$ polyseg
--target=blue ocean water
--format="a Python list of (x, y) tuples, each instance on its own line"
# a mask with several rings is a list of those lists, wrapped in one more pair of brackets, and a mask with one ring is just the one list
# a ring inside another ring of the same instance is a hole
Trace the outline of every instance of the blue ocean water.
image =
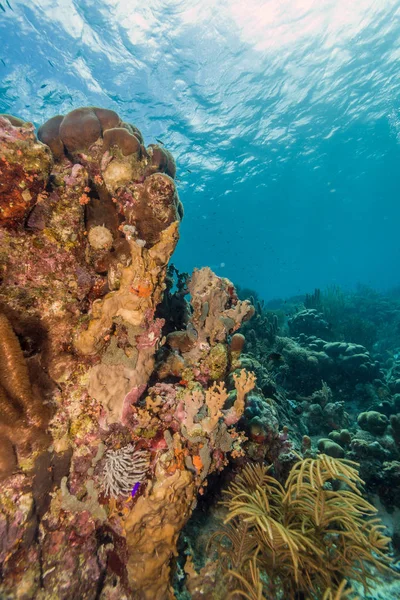
[(156, 0), (146, 3), (130, 0), (0, 0), (0, 110), (40, 124), (50, 117), (83, 105), (97, 105), (113, 109), (140, 128), (148, 144), (160, 138), (173, 153), (178, 163), (178, 189), (186, 210), (174, 262), (180, 270), (191, 271), (193, 267), (207, 265), (242, 286), (254, 288), (265, 298), (302, 293), (336, 283), (350, 289), (360, 282), (381, 290), (399, 285), (400, 159), (400, 79), (397, 72), (400, 53), (400, 1), (390, 0)]

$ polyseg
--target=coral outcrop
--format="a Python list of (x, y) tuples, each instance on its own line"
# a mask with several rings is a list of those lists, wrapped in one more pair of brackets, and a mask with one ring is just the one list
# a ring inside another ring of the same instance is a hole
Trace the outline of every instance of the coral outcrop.
[(247, 394), (257, 385), (255, 375), (239, 364), (245, 339), (236, 331), (253, 313), (251, 303), (239, 300), (232, 283), (205, 268), (181, 279), (174, 300), (169, 286), (174, 267), (168, 265), (177, 242), (183, 210), (174, 181), (176, 166), (168, 150), (154, 143), (146, 147), (140, 131), (111, 111), (87, 106), (50, 119), (40, 127), (36, 138), (33, 126), (8, 115), (0, 116), (0, 402), (1, 406), (0, 435), (2, 490), (0, 525), (2, 531), (0, 595), (10, 598), (106, 598), (165, 599), (174, 597), (171, 581), (171, 563), (177, 551), (177, 540), (200, 495), (205, 493), (209, 475), (223, 470), (230, 458), (244, 455), (245, 434), (237, 426), (245, 411)]
[(330, 339), (331, 333), (329, 323), (325, 320), (322, 314), (315, 309), (310, 308), (298, 312), (289, 319), (288, 324), (290, 332), (293, 336), (299, 336), (301, 333), (309, 336), (316, 336), (321, 337), (324, 339)]
[[(376, 332), (386, 318), (400, 324), (398, 306), (362, 292), (352, 300), (335, 290), (313, 293), (298, 307), (298, 298), (273, 311), (263, 301), (240, 299), (232, 282), (204, 268), (180, 274), (170, 261), (178, 240), (183, 209), (175, 186), (175, 160), (162, 144), (146, 144), (140, 131), (111, 110), (87, 106), (49, 120), (35, 133), (33, 125), (10, 115), (0, 115), (0, 482), (0, 596), (9, 599), (172, 600), (186, 573), (194, 599), (238, 588), (253, 593), (250, 584), (269, 580), (270, 590), (294, 595), (314, 586), (314, 595), (343, 593), (342, 575), (368, 583), (357, 561), (361, 555), (379, 570), (388, 539), (361, 513), (372, 516), (373, 508), (359, 497), (356, 486), (362, 481), (348, 460), (357, 460), (370, 496), (393, 512), (399, 507), (400, 471), (400, 348), (392, 331), (379, 340)], [(248, 538), (250, 563), (232, 557), (238, 571), (213, 591), (218, 564), (195, 573), (196, 556), (183, 567), (181, 546), (189, 542), (186, 533), (213, 498), (223, 469), (228, 480), (248, 462), (268, 463), (271, 468), (246, 466), (235, 485), (240, 499), (231, 494), (233, 523), (223, 534), (238, 543)], [(257, 522), (247, 519), (249, 508), (268, 524), (261, 534), (267, 563), (255, 552)], [(325, 552), (336, 556), (332, 571), (326, 570)], [(339, 562), (351, 552), (352, 557), (344, 570)], [(339, 519), (330, 517), (344, 500)], [(321, 537), (323, 519), (330, 533)], [(341, 316), (347, 306), (350, 314), (342, 323)], [(365, 531), (371, 547), (365, 551)], [(287, 488), (281, 487), (290, 472)], [(305, 517), (310, 531), (304, 534)], [(338, 531), (345, 532), (339, 545)], [(337, 478), (343, 487), (330, 483)]]

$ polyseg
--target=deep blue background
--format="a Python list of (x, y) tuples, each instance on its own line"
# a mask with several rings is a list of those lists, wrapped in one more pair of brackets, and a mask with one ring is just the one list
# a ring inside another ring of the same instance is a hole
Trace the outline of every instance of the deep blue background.
[(141, 129), (147, 144), (159, 137), (176, 156), (178, 167), (178, 188), (186, 212), (174, 261), (180, 270), (206, 265), (237, 283), (256, 289), (265, 298), (301, 293), (332, 284), (350, 287), (362, 282), (381, 290), (400, 285), (400, 150), (400, 2), (389, 0), (317, 0), (202, 0), (152, 0), (147, 8), (142, 2), (115, 0), (43, 0), (31, 1), (0, 0), (0, 112), (9, 112), (39, 124), (50, 117), (90, 103), (114, 109)]

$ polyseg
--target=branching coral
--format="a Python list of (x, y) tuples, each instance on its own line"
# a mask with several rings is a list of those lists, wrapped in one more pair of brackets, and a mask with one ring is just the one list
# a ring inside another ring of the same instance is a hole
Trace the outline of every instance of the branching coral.
[[(263, 584), (261, 578), (261, 574), (260, 570), (257, 566), (256, 558), (253, 558), (248, 565), (248, 579), (236, 571), (229, 571), (228, 574), (235, 578), (242, 585), (242, 589), (236, 589), (231, 592), (229, 596), (229, 600), (237, 597), (237, 595), (246, 600), (266, 600), (266, 597), (263, 592)], [(347, 581), (343, 580), (336, 592), (332, 592), (331, 588), (328, 588), (323, 595), (322, 600), (345, 600), (351, 597), (354, 600), (359, 600), (359, 598), (354, 596), (351, 588), (346, 589)]]
[(343, 580), (335, 593), (329, 587), (325, 592), (323, 596), (322, 600), (345, 600), (351, 597), (354, 600), (360, 600), (359, 598), (354, 596), (352, 588), (346, 587), (347, 583), (346, 580)]
[(185, 396), (184, 403), (185, 414), (183, 418), (184, 418), (184, 424), (187, 430), (189, 436), (195, 435), (196, 431), (201, 431), (202, 425), (194, 421), (204, 404), (204, 397), (203, 393), (199, 390), (193, 390), (193, 392), (187, 392)]
[[(225, 523), (233, 522), (248, 525), (245, 534), (257, 548), (251, 563), (248, 555), (244, 555), (244, 562), (238, 567), (237, 561), (231, 560), (230, 565), (235, 572), (235, 578), (242, 582), (242, 596), (248, 598), (260, 598), (259, 577), (255, 577), (259, 569), (264, 575), (263, 591), (277, 598), (296, 598), (298, 593), (306, 592), (313, 598), (345, 598), (343, 579), (360, 581), (368, 591), (369, 583), (374, 579), (370, 567), (374, 567), (376, 573), (383, 573), (390, 569), (390, 561), (387, 555), (389, 539), (382, 533), (384, 526), (374, 516), (377, 510), (362, 497), (358, 487), (362, 482), (353, 462), (321, 455), (316, 459), (304, 459), (294, 465), (284, 487), (268, 473), (269, 469), (259, 465), (248, 465), (226, 492), (225, 505), (229, 511)], [(231, 556), (237, 555), (237, 543), (228, 529), (225, 534), (231, 545)], [(340, 483), (341, 487), (333, 486), (332, 482)]]
[(213, 386), (206, 391), (206, 403), (208, 410), (209, 416), (201, 422), (204, 430), (209, 432), (213, 430), (216, 426), (220, 417), (222, 417), (221, 409), (222, 409), (228, 397), (227, 391), (222, 381), (218, 384), (214, 382)]
[(229, 575), (230, 575), (238, 580), (242, 586), (242, 589), (236, 589), (232, 591), (229, 597), (233, 598), (237, 595), (248, 600), (265, 600), (265, 597), (263, 593), (263, 585), (261, 579), (260, 570), (254, 557), (249, 563), (248, 567), (249, 569), (249, 581), (242, 575), (235, 571), (229, 571)]
[(254, 389), (256, 382), (256, 375), (243, 369), (238, 373), (234, 373), (233, 376), (236, 392), (236, 399), (233, 406), (225, 412), (225, 422), (229, 425), (236, 423), (242, 417), (245, 407), (245, 399), (247, 394)]
[[(223, 379), (230, 362), (235, 363), (240, 353), (236, 347), (239, 341), (239, 348), (243, 346), (244, 341), (242, 336), (237, 336), (234, 342), (233, 351), (229, 351), (225, 341), (227, 337), (237, 331), (243, 322), (251, 318), (255, 310), (248, 301), (242, 301), (238, 300), (233, 284), (226, 278), (217, 277), (209, 268), (194, 269), (187, 289), (191, 297), (191, 312), (187, 311), (185, 319), (186, 325), (184, 330), (171, 332), (167, 334), (166, 344), (172, 356), (179, 352), (183, 360), (180, 373), (183, 378), (194, 379), (202, 384)], [(164, 372), (161, 376), (165, 377), (173, 373), (170, 368), (170, 373)]]
[(232, 283), (227, 279), (218, 277), (208, 268), (194, 270), (188, 287), (192, 297), (193, 317), (193, 322), (199, 337), (199, 341), (204, 343), (209, 341), (212, 346), (217, 342), (225, 339), (226, 335), (237, 329), (242, 321), (246, 321), (254, 315), (254, 310), (249, 301), (239, 301)]
[[(204, 396), (200, 390), (196, 390), (186, 393), (184, 402), (185, 412), (184, 423), (188, 431), (198, 430), (210, 433), (215, 430), (221, 417), (223, 417), (227, 425), (231, 425), (237, 422), (243, 414), (245, 403), (245, 396), (255, 387), (256, 379), (254, 373), (245, 371), (243, 368), (239, 374), (234, 373), (234, 379), (237, 396), (233, 406), (229, 409), (223, 412), (222, 410), (229, 396), (224, 382), (214, 383), (211, 387), (207, 389)], [(204, 404), (207, 406), (207, 415), (196, 423), (194, 422), (194, 418), (198, 416)]]
[(234, 404), (234, 408), (236, 413), (239, 417), (243, 414), (245, 403), (245, 398), (248, 393), (254, 388), (256, 383), (256, 379), (255, 374), (242, 369), (239, 374), (235, 373), (233, 376), (237, 393), (237, 397)]

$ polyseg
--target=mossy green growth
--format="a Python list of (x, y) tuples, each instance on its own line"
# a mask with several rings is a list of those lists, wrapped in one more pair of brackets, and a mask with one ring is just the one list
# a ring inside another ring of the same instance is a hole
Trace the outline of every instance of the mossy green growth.
[(211, 379), (216, 380), (220, 380), (224, 378), (228, 367), (228, 355), (226, 345), (219, 343), (212, 347), (208, 355), (205, 359), (203, 365), (208, 369)]
[(75, 438), (82, 438), (91, 432), (96, 431), (96, 427), (93, 421), (89, 415), (83, 414), (73, 420), (70, 426), (69, 433), (70, 437)]
[(383, 435), (389, 422), (387, 416), (376, 411), (367, 411), (359, 414), (357, 421), (359, 426), (363, 429), (373, 434), (378, 435)]
[(19, 456), (18, 459), (18, 465), (21, 470), (25, 473), (29, 473), (33, 470), (36, 460), (41, 452), (38, 450), (36, 451), (31, 453), (30, 455), (26, 456)]
[(145, 429), (140, 428), (140, 429), (135, 430), (135, 435), (142, 438), (147, 439), (151, 439), (155, 437), (159, 429), (155, 428)]

